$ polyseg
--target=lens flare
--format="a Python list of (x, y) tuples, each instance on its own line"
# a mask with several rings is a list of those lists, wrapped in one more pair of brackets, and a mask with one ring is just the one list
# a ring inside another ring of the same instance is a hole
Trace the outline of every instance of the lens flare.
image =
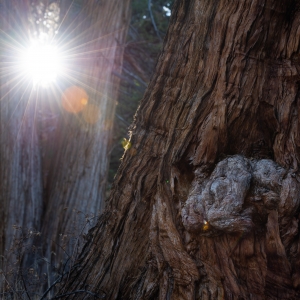
[(54, 82), (56, 78), (62, 71), (62, 59), (59, 50), (56, 46), (52, 45), (43, 44), (38, 42), (35, 42), (21, 54), (21, 67), (23, 72), (27, 76), (32, 80), (34, 84), (47, 85), (52, 82)]
[(84, 109), (88, 102), (88, 96), (85, 90), (77, 86), (72, 86), (65, 90), (62, 96), (62, 105), (64, 109), (68, 112), (73, 113), (75, 114), (80, 112)]

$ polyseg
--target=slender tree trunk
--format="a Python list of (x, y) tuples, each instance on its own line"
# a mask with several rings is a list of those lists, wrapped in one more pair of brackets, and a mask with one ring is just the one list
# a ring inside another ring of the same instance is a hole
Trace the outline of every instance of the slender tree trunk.
[(107, 208), (87, 237), (87, 242), (71, 274), (64, 283), (60, 293), (72, 293), (73, 298), (81, 299), (85, 296), (75, 292), (86, 289), (108, 299), (300, 299), (299, 206), (300, 179), (298, 170), (299, 162), (299, 48), (300, 8), (297, 1), (259, 0), (249, 1), (203, 0), (177, 1), (174, 5), (170, 25), (155, 73), (150, 83), (132, 126), (131, 139), (116, 177)]

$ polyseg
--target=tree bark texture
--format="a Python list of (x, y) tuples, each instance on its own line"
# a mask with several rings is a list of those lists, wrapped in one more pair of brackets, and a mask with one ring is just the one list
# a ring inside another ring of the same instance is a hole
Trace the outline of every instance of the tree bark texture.
[[(87, 237), (87, 242), (71, 274), (64, 283), (61, 293), (87, 289), (107, 299), (300, 299), (300, 285), (299, 194), (300, 190), (299, 163), (299, 52), (300, 8), (297, 1), (259, 0), (252, 1), (200, 0), (178, 1), (174, 5), (169, 28), (155, 73), (142, 101), (132, 128), (130, 144), (125, 152), (105, 211)], [(79, 293), (72, 298), (81, 299)]]

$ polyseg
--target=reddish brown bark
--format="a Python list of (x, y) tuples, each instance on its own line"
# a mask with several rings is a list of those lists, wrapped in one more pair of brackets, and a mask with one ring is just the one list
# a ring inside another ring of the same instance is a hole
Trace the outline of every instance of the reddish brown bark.
[(125, 153), (111, 193), (106, 211), (102, 214), (96, 227), (89, 233), (87, 242), (73, 271), (64, 284), (61, 294), (86, 288), (109, 299), (299, 299), (299, 196), (299, 75), (298, 71), (300, 10), (296, 1), (259, 0), (251, 1), (201, 0), (183, 1), (177, 0), (173, 9), (171, 21), (163, 49), (158, 61), (156, 72), (150, 83), (132, 126), (131, 147)]

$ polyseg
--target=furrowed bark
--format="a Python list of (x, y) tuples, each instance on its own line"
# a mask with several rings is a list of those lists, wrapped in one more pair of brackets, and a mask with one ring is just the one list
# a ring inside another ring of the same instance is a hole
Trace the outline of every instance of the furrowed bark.
[(204, 0), (178, 1), (174, 5), (169, 30), (153, 77), (138, 111), (132, 129), (131, 148), (126, 150), (109, 199), (107, 208), (87, 237), (87, 242), (70, 277), (64, 283), (63, 292), (85, 288), (109, 299), (296, 299), (300, 298), (299, 249), (299, 125), (299, 50), (300, 10), (296, 1), (246, 1)]

